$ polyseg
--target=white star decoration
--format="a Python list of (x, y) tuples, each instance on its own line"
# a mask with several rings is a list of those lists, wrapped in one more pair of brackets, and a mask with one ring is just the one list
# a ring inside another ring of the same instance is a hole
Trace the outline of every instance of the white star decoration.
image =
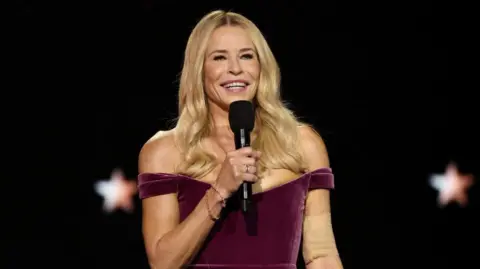
[(452, 202), (457, 202), (461, 207), (465, 207), (468, 203), (468, 196), (467, 191), (473, 184), (473, 177), (471, 174), (465, 175), (460, 174), (457, 167), (454, 163), (450, 163), (447, 167), (445, 174), (435, 175), (431, 176), (430, 180), (430, 184), (432, 188), (436, 189), (439, 193), (438, 200), (438, 204), (441, 208)]
[(104, 198), (103, 210), (108, 213), (112, 212), (117, 209), (121, 209), (128, 213), (132, 213), (134, 209), (133, 196), (137, 193), (136, 182), (129, 180), (125, 177), (123, 172), (119, 169), (112, 170), (111, 178), (108, 180), (102, 180), (94, 183), (94, 188), (96, 192)]

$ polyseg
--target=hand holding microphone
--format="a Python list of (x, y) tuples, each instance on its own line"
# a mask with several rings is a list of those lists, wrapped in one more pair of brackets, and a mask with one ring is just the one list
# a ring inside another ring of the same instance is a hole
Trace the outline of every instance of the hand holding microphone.
[(254, 150), (250, 147), (245, 147), (232, 151), (228, 152), (221, 169), (216, 182), (216, 187), (224, 199), (228, 198), (242, 186), (244, 182), (255, 183), (258, 179), (256, 172), (256, 164), (261, 155), (260, 152)]
[(243, 212), (247, 212), (251, 201), (252, 191), (252, 182), (256, 182), (258, 178), (256, 175), (256, 163), (260, 157), (260, 152), (253, 150), (250, 146), (250, 134), (254, 127), (254, 120), (255, 118), (253, 105), (250, 101), (240, 100), (231, 103), (229, 109), (229, 119), (230, 127), (234, 134), (236, 150), (228, 153), (217, 179), (218, 187), (224, 190), (224, 198), (230, 197), (241, 185), (240, 192), (241, 203)]

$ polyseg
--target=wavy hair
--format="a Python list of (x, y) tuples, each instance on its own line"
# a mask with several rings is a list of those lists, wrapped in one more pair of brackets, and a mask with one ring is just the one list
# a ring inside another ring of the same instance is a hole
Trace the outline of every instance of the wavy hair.
[(210, 119), (203, 79), (205, 54), (209, 38), (216, 29), (223, 26), (240, 26), (248, 32), (253, 42), (260, 64), (260, 74), (257, 91), (253, 101), (255, 105), (255, 127), (252, 133), (252, 147), (263, 152), (257, 168), (260, 174), (269, 169), (283, 168), (298, 173), (305, 171), (306, 167), (298, 146), (298, 126), (303, 125), (286, 106), (281, 99), (280, 92), (280, 71), (276, 60), (264, 37), (255, 24), (241, 14), (219, 10), (211, 12), (202, 18), (194, 28), (188, 40), (185, 53), (179, 88), (179, 114), (174, 131), (175, 143), (182, 153), (183, 161), (177, 168), (176, 172), (193, 177), (200, 178), (212, 171), (218, 164), (214, 155), (206, 150), (203, 141), (210, 135), (212, 124)]

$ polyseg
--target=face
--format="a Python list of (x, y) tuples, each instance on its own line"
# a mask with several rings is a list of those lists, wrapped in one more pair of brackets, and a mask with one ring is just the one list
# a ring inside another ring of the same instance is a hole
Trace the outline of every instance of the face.
[(260, 71), (260, 65), (251, 39), (246, 31), (239, 27), (225, 26), (219, 28), (214, 31), (210, 39), (207, 47), (204, 65), (204, 84), (209, 102), (212, 102), (223, 108), (228, 108), (231, 102), (239, 100), (252, 100), (256, 93)]

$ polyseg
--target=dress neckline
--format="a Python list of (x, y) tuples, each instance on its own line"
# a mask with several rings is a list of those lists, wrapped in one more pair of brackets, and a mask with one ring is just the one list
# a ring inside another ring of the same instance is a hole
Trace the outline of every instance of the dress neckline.
[[(305, 173), (300, 175), (300, 176), (287, 182), (274, 187), (265, 191), (254, 193), (251, 195), (254, 196), (261, 195), (292, 184), (298, 182), (307, 177), (309, 177), (313, 174), (322, 173), (332, 173), (332, 172), (331, 168), (327, 167), (323, 167), (325, 168), (319, 168)], [(211, 187), (210, 183), (196, 179), (196, 178), (181, 174), (165, 173), (151, 173), (145, 172), (147, 173), (143, 173), (139, 174), (139, 178), (141, 176), (154, 175), (165, 176), (176, 177), (186, 179), (192, 182), (201, 184), (202, 185)]]

